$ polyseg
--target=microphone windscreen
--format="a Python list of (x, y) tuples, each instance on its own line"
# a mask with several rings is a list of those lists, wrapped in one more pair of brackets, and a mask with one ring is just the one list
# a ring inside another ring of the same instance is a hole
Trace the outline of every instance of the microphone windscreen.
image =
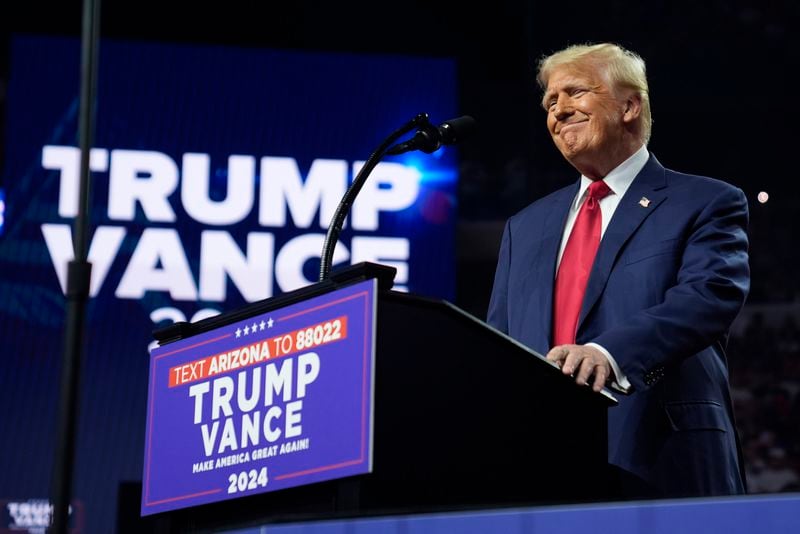
[(468, 136), (473, 133), (476, 127), (476, 122), (474, 118), (467, 115), (446, 121), (439, 127), (442, 144), (450, 144), (460, 142), (463, 138)]

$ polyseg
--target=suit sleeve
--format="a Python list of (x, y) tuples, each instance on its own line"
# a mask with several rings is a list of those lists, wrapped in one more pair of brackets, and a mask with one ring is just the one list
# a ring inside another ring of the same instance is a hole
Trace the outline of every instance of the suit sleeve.
[(619, 326), (608, 330), (592, 340), (606, 348), (613, 355), (636, 390), (646, 389), (652, 381), (645, 380), (647, 375), (684, 359), (723, 339), (742, 306), (749, 290), (748, 242), (746, 232), (748, 221), (747, 201), (742, 191), (728, 185), (700, 212), (690, 228), (674, 285), (668, 289), (660, 303), (637, 313)]
[(507, 221), (503, 232), (498, 258), (493, 287), (490, 300), (487, 317), (488, 324), (507, 334), (509, 330), (508, 325), (508, 285), (511, 251), (510, 221)]

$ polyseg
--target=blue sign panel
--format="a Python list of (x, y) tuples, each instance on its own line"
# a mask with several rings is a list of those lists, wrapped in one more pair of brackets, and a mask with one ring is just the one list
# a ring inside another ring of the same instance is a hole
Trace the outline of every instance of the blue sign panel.
[(152, 350), (143, 481), (142, 510), (143, 515), (369, 472), (371, 468), (373, 376), (376, 280), (370, 280), (290, 306), (261, 314)]

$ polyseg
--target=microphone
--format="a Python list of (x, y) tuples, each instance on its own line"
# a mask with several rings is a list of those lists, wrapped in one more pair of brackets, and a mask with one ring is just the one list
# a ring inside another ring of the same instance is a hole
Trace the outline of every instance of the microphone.
[[(447, 121), (437, 127), (431, 125), (427, 113), (421, 113), (389, 135), (370, 156), (359, 171), (337, 206), (326, 234), (321, 254), (319, 282), (329, 279), (331, 270), (334, 250), (346, 216), (370, 173), (377, 165), (385, 154), (400, 154), (413, 150), (421, 150), (427, 153), (432, 153), (443, 145), (451, 144), (459, 141), (475, 129), (475, 121), (472, 117), (464, 116)], [(414, 129), (418, 128), (416, 134), (408, 141), (393, 145), (397, 139)]]
[(385, 152), (390, 155), (396, 155), (415, 150), (419, 150), (426, 153), (431, 153), (437, 150), (442, 146), (457, 143), (474, 131), (476, 124), (475, 120), (470, 116), (466, 115), (449, 120), (436, 127), (429, 123), (422, 125), (410, 140), (395, 145)]

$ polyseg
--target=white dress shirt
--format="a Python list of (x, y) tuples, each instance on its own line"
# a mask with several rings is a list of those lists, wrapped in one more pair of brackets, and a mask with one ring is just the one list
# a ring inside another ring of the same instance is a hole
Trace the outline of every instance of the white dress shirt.
[[(601, 240), (620, 201), (636, 176), (641, 170), (649, 159), (649, 152), (644, 144), (636, 152), (606, 175), (603, 179), (612, 192), (599, 201), (602, 216), (601, 235)], [(581, 182), (579, 190), (571, 206), (563, 233), (556, 266), (556, 274), (560, 264), (568, 238), (571, 232), (581, 206), (585, 200), (588, 188), (593, 180), (581, 175)], [(616, 380), (611, 384), (626, 393), (632, 387), (629, 382), (610, 353), (603, 347), (595, 343), (588, 343), (585, 345), (595, 347), (606, 356), (613, 370)]]

